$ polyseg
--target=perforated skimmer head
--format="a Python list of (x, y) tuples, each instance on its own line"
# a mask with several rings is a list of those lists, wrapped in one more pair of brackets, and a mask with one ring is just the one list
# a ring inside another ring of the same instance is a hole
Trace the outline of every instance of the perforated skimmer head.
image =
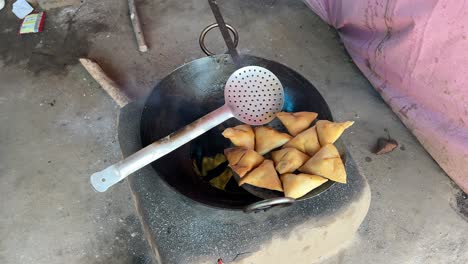
[(226, 84), (224, 93), (226, 105), (230, 108), (233, 114), (236, 118), (244, 123), (251, 125), (261, 125), (269, 122), (275, 118), (275, 114), (281, 111), (284, 103), (284, 93), (282, 85), (278, 78), (270, 71), (264, 68), (256, 66), (249, 66), (238, 69), (230, 76)]

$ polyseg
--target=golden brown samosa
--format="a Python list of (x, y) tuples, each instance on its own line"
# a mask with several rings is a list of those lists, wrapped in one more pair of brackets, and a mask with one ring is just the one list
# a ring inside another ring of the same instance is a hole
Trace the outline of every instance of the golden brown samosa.
[(203, 157), (202, 162), (202, 169), (201, 174), (202, 176), (206, 176), (208, 173), (210, 171), (214, 169), (226, 161), (226, 156), (220, 153), (219, 153), (212, 157)]
[(328, 144), (324, 146), (311, 158), (302, 166), (299, 169), (301, 172), (310, 174), (317, 175), (327, 178), (333, 181), (342, 183), (346, 183), (346, 173), (345, 168), (338, 151), (333, 144)]
[(214, 187), (223, 190), (225, 190), (226, 186), (230, 180), (233, 175), (232, 169), (226, 168), (221, 174), (214, 178), (209, 181), (209, 183)]
[(276, 114), (276, 116), (286, 128), (291, 135), (295, 136), (309, 127), (312, 122), (317, 118), (318, 114), (314, 112), (298, 112), (292, 113), (284, 112), (280, 112)]
[(224, 154), (229, 164), (237, 164), (239, 161), (245, 154), (247, 150), (247, 148), (239, 147), (231, 147), (233, 148), (228, 148), (224, 150)]
[(317, 175), (313, 175), (301, 173), (297, 175), (295, 174), (285, 174), (281, 175), (281, 180), (283, 185), (284, 193), (285, 197), (289, 197), (292, 198), (297, 199), (303, 196), (324, 183), (328, 181), (328, 179), (322, 177)]
[(258, 126), (260, 127), (255, 127), (255, 149), (259, 154), (263, 155), (274, 149), (280, 147), (289, 141), (292, 137), (286, 133), (282, 133), (270, 127), (262, 126)]
[(282, 147), (285, 148), (295, 148), (302, 152), (308, 154), (306, 155), (312, 156), (320, 149), (320, 145), (319, 143), (315, 126), (314, 126), (297, 135)]
[(249, 173), (239, 181), (239, 186), (240, 186), (246, 183), (257, 187), (269, 189), (279, 191), (283, 191), (282, 185), (280, 180), (274, 167), (273, 161), (269, 160), (264, 160), (262, 164), (255, 169)]
[(253, 150), (245, 148), (236, 147), (232, 148), (224, 149), (224, 153), (227, 159), (232, 170), (237, 173), (241, 177), (243, 177), (250, 171), (261, 163), (263, 162), (264, 158)]
[(273, 161), (274, 161), (276, 170), (281, 174), (293, 172), (305, 163), (310, 157), (307, 155), (294, 148), (284, 148), (280, 150), (271, 153)]
[(253, 129), (248, 125), (239, 125), (234, 127), (225, 129), (222, 134), (225, 138), (227, 138), (231, 141), (234, 146), (240, 147), (244, 147), (250, 149), (254, 149), (255, 145), (255, 135)]
[(316, 124), (316, 128), (319, 140), (321, 146), (323, 146), (327, 144), (333, 144), (341, 135), (344, 131), (345, 130), (354, 124), (354, 121), (349, 121), (338, 123), (333, 122), (326, 120), (319, 120)]

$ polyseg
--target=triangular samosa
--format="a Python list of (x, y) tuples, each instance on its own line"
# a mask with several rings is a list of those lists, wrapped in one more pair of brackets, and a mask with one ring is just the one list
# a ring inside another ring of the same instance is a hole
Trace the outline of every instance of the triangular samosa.
[(201, 174), (202, 176), (206, 176), (207, 175), (209, 171), (214, 169), (226, 161), (226, 158), (224, 154), (219, 153), (212, 157), (203, 157), (202, 162), (202, 170)]
[(289, 197), (292, 198), (297, 199), (303, 196), (324, 183), (328, 181), (328, 179), (322, 177), (317, 175), (313, 175), (301, 173), (297, 175), (295, 174), (287, 174), (281, 175), (281, 180), (283, 185), (284, 193), (285, 197)]
[(272, 158), (276, 166), (276, 170), (281, 174), (293, 172), (305, 163), (310, 157), (307, 155), (294, 148), (285, 148), (280, 150), (272, 152)]
[(240, 160), (245, 154), (247, 150), (247, 148), (239, 147), (234, 147), (232, 148), (228, 148), (224, 150), (224, 154), (229, 164), (237, 164)]
[(354, 121), (349, 121), (338, 123), (333, 122), (326, 120), (319, 120), (316, 124), (316, 128), (320, 145), (323, 146), (327, 144), (333, 144), (341, 135), (344, 131), (344, 130), (348, 128), (354, 124)]
[(269, 160), (265, 160), (262, 164), (255, 169), (249, 173), (239, 181), (239, 186), (240, 186), (246, 183), (257, 187), (274, 190), (279, 191), (283, 191), (282, 185), (280, 180), (274, 167), (273, 161)]
[(320, 145), (319, 143), (315, 126), (314, 126), (297, 135), (282, 147), (285, 148), (295, 148), (302, 152), (308, 154), (306, 155), (312, 156), (320, 149)]
[(276, 116), (286, 128), (291, 135), (295, 136), (309, 127), (312, 122), (317, 118), (318, 114), (314, 112), (298, 112), (292, 113), (284, 112), (280, 112), (276, 114)]
[(248, 125), (239, 125), (234, 127), (225, 129), (222, 134), (225, 138), (227, 138), (231, 141), (234, 146), (240, 147), (244, 147), (250, 149), (254, 149), (255, 145), (255, 135), (253, 129)]
[(333, 144), (328, 144), (323, 146), (319, 151), (302, 166), (299, 169), (300, 172), (311, 174), (318, 175), (329, 179), (333, 181), (342, 183), (346, 183), (346, 173), (345, 168), (338, 151)]
[(227, 159), (232, 170), (237, 173), (241, 177), (242, 177), (254, 168), (258, 166), (265, 159), (260, 155), (253, 150), (245, 148), (234, 147), (236, 148), (229, 148), (224, 150), (224, 153)]
[(209, 183), (214, 187), (223, 190), (225, 190), (226, 186), (230, 180), (233, 175), (233, 172), (228, 168), (226, 168), (220, 175), (210, 180)]
[(259, 154), (263, 155), (274, 149), (280, 147), (289, 141), (292, 137), (286, 133), (282, 133), (270, 127), (262, 126), (258, 126), (260, 127), (255, 127), (255, 149)]

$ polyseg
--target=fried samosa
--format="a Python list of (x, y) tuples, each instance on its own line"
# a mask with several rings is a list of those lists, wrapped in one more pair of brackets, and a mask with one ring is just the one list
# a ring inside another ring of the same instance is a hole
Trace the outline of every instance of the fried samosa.
[(224, 153), (227, 159), (232, 170), (238, 174), (242, 178), (250, 171), (261, 163), (263, 162), (264, 158), (253, 150), (245, 148), (236, 147), (232, 148), (224, 149)]
[(226, 157), (222, 154), (220, 153), (218, 154), (217, 154), (213, 157), (203, 157), (202, 162), (202, 169), (201, 174), (203, 177), (207, 175), (209, 171), (214, 169), (224, 162), (226, 161)]
[(239, 125), (234, 127), (225, 129), (222, 134), (225, 138), (227, 138), (231, 141), (234, 146), (240, 147), (244, 147), (250, 149), (254, 149), (255, 145), (255, 135), (253, 129), (248, 125)]
[(319, 120), (316, 124), (316, 128), (320, 145), (323, 146), (327, 144), (333, 144), (341, 135), (344, 131), (345, 130), (354, 124), (354, 121), (349, 121), (338, 123), (333, 122), (326, 120)]
[(300, 151), (307, 154), (307, 155), (312, 156), (320, 149), (320, 145), (319, 143), (315, 126), (314, 126), (297, 135), (282, 147), (285, 148), (295, 148)]
[(309, 127), (312, 122), (317, 118), (318, 114), (314, 112), (298, 112), (292, 113), (284, 112), (280, 112), (276, 114), (276, 116), (286, 128), (291, 135), (295, 136)]
[(210, 180), (209, 183), (216, 188), (220, 189), (221, 190), (225, 190), (226, 186), (233, 175), (233, 171), (228, 168), (226, 168), (220, 175)]
[(230, 165), (235, 164), (237, 164), (240, 160), (245, 154), (247, 150), (247, 148), (239, 147), (231, 147), (233, 148), (228, 148), (224, 150), (224, 154)]
[(274, 161), (276, 170), (281, 174), (289, 173), (293, 172), (305, 163), (310, 157), (307, 155), (294, 148), (284, 148), (280, 150), (271, 153), (273, 161)]
[(283, 191), (282, 185), (280, 180), (274, 167), (273, 161), (269, 160), (264, 160), (262, 164), (255, 169), (249, 173), (239, 181), (239, 186), (240, 186), (246, 183), (257, 187), (269, 189), (279, 191)]
[(324, 146), (311, 158), (302, 166), (299, 169), (300, 172), (321, 176), (329, 179), (333, 181), (342, 183), (346, 183), (346, 173), (345, 168), (338, 151), (333, 144), (328, 144)]
[(259, 154), (263, 155), (274, 149), (280, 147), (289, 141), (292, 137), (286, 133), (282, 133), (270, 127), (263, 126), (255, 127), (255, 149)]
[(297, 175), (295, 174), (285, 174), (281, 175), (281, 180), (283, 185), (284, 193), (285, 197), (289, 197), (292, 198), (297, 199), (303, 196), (324, 183), (328, 181), (328, 179), (322, 177), (317, 175), (313, 175), (301, 173)]

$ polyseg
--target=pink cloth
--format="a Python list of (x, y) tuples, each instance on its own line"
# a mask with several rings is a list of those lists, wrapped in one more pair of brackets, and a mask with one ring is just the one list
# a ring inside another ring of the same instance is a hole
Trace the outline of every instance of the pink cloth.
[(311, 9), (328, 23), (337, 29), (348, 51), (356, 64), (394, 111), (445, 171), (464, 191), (468, 193), (468, 9), (468, 4), (463, 0), (389, 0), (385, 1), (369, 0), (305, 0)]

